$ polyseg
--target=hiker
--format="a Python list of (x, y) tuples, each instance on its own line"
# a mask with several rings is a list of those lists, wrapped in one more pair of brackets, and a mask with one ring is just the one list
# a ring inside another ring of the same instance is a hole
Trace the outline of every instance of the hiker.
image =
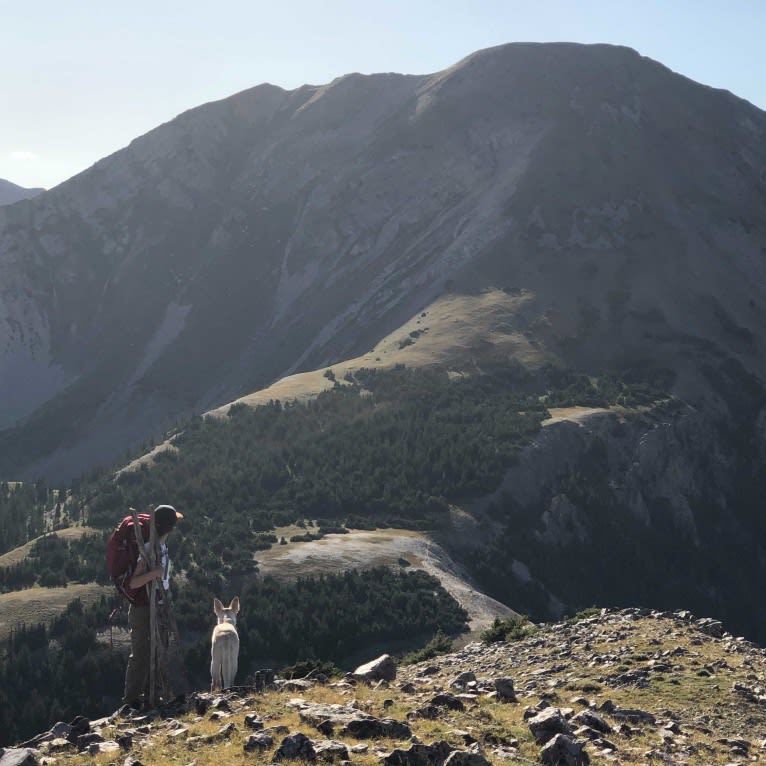
[(148, 694), (151, 643), (150, 628), (149, 585), (154, 580), (162, 580), (163, 589), (160, 593), (161, 600), (163, 591), (169, 591), (170, 564), (166, 542), (168, 536), (175, 526), (177, 520), (184, 517), (170, 505), (158, 505), (154, 512), (155, 526), (160, 547), (161, 563), (148, 572), (144, 559), (139, 555), (131, 578), (126, 584), (126, 590), (131, 600), (128, 615), (130, 629), (131, 649), (126, 671), (123, 703), (140, 710), (142, 699)]

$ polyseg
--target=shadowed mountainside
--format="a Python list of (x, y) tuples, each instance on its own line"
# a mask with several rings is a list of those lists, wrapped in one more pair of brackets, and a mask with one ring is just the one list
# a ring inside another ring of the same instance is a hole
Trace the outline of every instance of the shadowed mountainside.
[(576, 366), (620, 366), (648, 359), (677, 371), (677, 391), (725, 412), (728, 403), (701, 371), (728, 359), (762, 381), (766, 271), (764, 203), (766, 192), (766, 114), (730, 94), (699, 85), (628, 49), (603, 45), (513, 44), (474, 53), (448, 70), (431, 75), (348, 75), (321, 87), (307, 86), (288, 92), (267, 84), (185, 113), (37, 199), (0, 209), (0, 425), (0, 473), (11, 476), (70, 477), (98, 461), (108, 461), (186, 414), (225, 403), (295, 371), (311, 369), (361, 354), (447, 291), (468, 294), (487, 285), (525, 291), (529, 297), (514, 326), (544, 351)]
[(23, 199), (29, 199), (41, 193), (46, 190), (39, 188), (25, 188), (4, 179), (0, 179), (0, 206), (12, 204)]

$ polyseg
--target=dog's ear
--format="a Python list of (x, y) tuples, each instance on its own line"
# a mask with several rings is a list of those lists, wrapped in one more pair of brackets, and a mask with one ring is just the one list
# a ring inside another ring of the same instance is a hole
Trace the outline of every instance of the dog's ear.
[(214, 597), (213, 604), (214, 611), (217, 616), (219, 616), (224, 612), (224, 607), (221, 601), (216, 597)]
[(239, 599), (238, 597), (234, 597), (231, 602), (229, 606), (229, 610), (234, 611), (232, 612), (238, 613), (240, 608)]

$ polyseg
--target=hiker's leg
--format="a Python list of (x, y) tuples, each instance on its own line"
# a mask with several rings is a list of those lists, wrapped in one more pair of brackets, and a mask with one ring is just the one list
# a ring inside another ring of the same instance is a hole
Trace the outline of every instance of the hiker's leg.
[(150, 610), (148, 606), (141, 606), (131, 605), (128, 612), (131, 640), (131, 653), (128, 659), (125, 681), (125, 688), (123, 702), (129, 704), (135, 702), (148, 691), (148, 683), (150, 656)]

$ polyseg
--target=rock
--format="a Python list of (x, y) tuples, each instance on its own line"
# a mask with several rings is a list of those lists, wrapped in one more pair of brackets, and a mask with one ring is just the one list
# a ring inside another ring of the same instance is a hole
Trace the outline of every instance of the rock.
[(457, 729), (450, 732), (450, 734), (456, 737), (460, 737), (463, 741), (465, 745), (472, 745), (477, 742), (476, 738), (467, 731)]
[(572, 735), (572, 730), (569, 724), (558, 708), (551, 707), (544, 710), (528, 720), (528, 725), (537, 743), (542, 744), (546, 743), (558, 734)]
[(211, 697), (203, 693), (196, 693), (191, 696), (191, 702), (197, 715), (204, 715), (211, 706)]
[(465, 707), (461, 700), (450, 694), (443, 693), (435, 696), (431, 699), (430, 704), (439, 707), (445, 707), (451, 710), (463, 711)]
[(50, 730), (49, 733), (54, 738), (63, 738), (68, 739), (72, 731), (72, 725), (62, 722), (56, 722)]
[(453, 748), (446, 742), (442, 740), (429, 745), (419, 744), (413, 744), (408, 750), (396, 749), (382, 759), (385, 766), (442, 766)]
[(572, 724), (589, 727), (603, 733), (612, 733), (612, 728), (603, 717), (591, 710), (583, 710), (571, 719)]
[(477, 681), (474, 673), (469, 671), (461, 673), (451, 681), (449, 685), (451, 688), (463, 691), (467, 688), (468, 683)]
[(295, 760), (312, 761), (316, 760), (316, 753), (310, 739), (304, 733), (298, 732), (289, 735), (285, 737), (274, 755), (274, 761), (287, 760)]
[(701, 632), (712, 637), (719, 638), (723, 637), (723, 627), (721, 621), (710, 618), (701, 618), (694, 623), (695, 627)]
[(251, 752), (259, 750), (265, 750), (273, 746), (274, 742), (273, 738), (267, 734), (261, 733), (249, 735), (245, 741), (243, 747), (245, 752)]
[(606, 700), (598, 709), (619, 720), (626, 720), (632, 723), (646, 723), (655, 724), (656, 720), (655, 716), (647, 712), (637, 709), (619, 708), (610, 700)]
[(443, 766), (492, 766), (482, 753), (466, 751), (454, 751), (445, 759)]
[(65, 738), (61, 737), (62, 738), (55, 738), (42, 743), (41, 750), (48, 754), (72, 751), (76, 749), (76, 745)]
[(244, 719), (244, 724), (249, 728), (255, 730), (262, 730), (265, 726), (263, 719), (255, 714), (247, 714)]
[(278, 688), (288, 691), (305, 691), (311, 688), (315, 683), (306, 679), (291, 679), (289, 680), (279, 680), (275, 682)]
[(100, 743), (105, 741), (101, 735), (95, 732), (90, 732), (78, 736), (76, 741), (77, 749), (81, 751), (85, 750), (92, 744)]
[(387, 654), (383, 654), (378, 658), (360, 666), (352, 673), (354, 679), (366, 681), (376, 681), (380, 680), (391, 681), (395, 680), (397, 672), (396, 664), (391, 656)]
[(435, 675), (439, 674), (440, 670), (439, 666), (435, 665), (429, 665), (419, 671), (419, 676), (426, 676)]
[(216, 710), (224, 712), (231, 713), (232, 711), (231, 705), (229, 700), (227, 697), (219, 696), (212, 700), (211, 706)]
[(99, 742), (92, 742), (87, 748), (88, 755), (95, 755), (107, 753), (113, 753), (121, 750), (119, 744), (115, 741), (103, 741)]
[(389, 718), (383, 719), (378, 719), (372, 717), (360, 718), (349, 721), (341, 731), (346, 732), (359, 739), (375, 739), (379, 738), (408, 739), (412, 736), (412, 732), (410, 728), (406, 723)]
[(543, 764), (547, 766), (584, 766), (589, 763), (589, 758), (587, 754), (583, 749), (584, 743), (579, 742), (572, 737), (565, 734), (559, 733), (554, 736), (542, 749), (540, 753), (540, 758)]
[(232, 722), (224, 726), (216, 732), (205, 737), (204, 738), (205, 742), (210, 743), (219, 742), (230, 738), (233, 733), (237, 731), (236, 725)]
[(516, 702), (517, 698), (515, 694), (514, 683), (512, 679), (508, 677), (494, 678), (493, 684), (499, 699), (506, 701)]
[(0, 756), (0, 766), (38, 766), (38, 759), (34, 750), (30, 748), (9, 748), (4, 750)]
[(71, 741), (76, 743), (79, 737), (84, 734), (90, 732), (90, 720), (82, 716), (78, 716), (68, 725), (71, 727), (67, 738)]
[(407, 713), (406, 716), (408, 720), (421, 719), (433, 720), (439, 717), (440, 709), (436, 705), (428, 704)]
[(348, 747), (345, 743), (332, 740), (320, 740), (313, 743), (315, 752), (318, 759), (329, 762), (341, 761), (350, 759)]

